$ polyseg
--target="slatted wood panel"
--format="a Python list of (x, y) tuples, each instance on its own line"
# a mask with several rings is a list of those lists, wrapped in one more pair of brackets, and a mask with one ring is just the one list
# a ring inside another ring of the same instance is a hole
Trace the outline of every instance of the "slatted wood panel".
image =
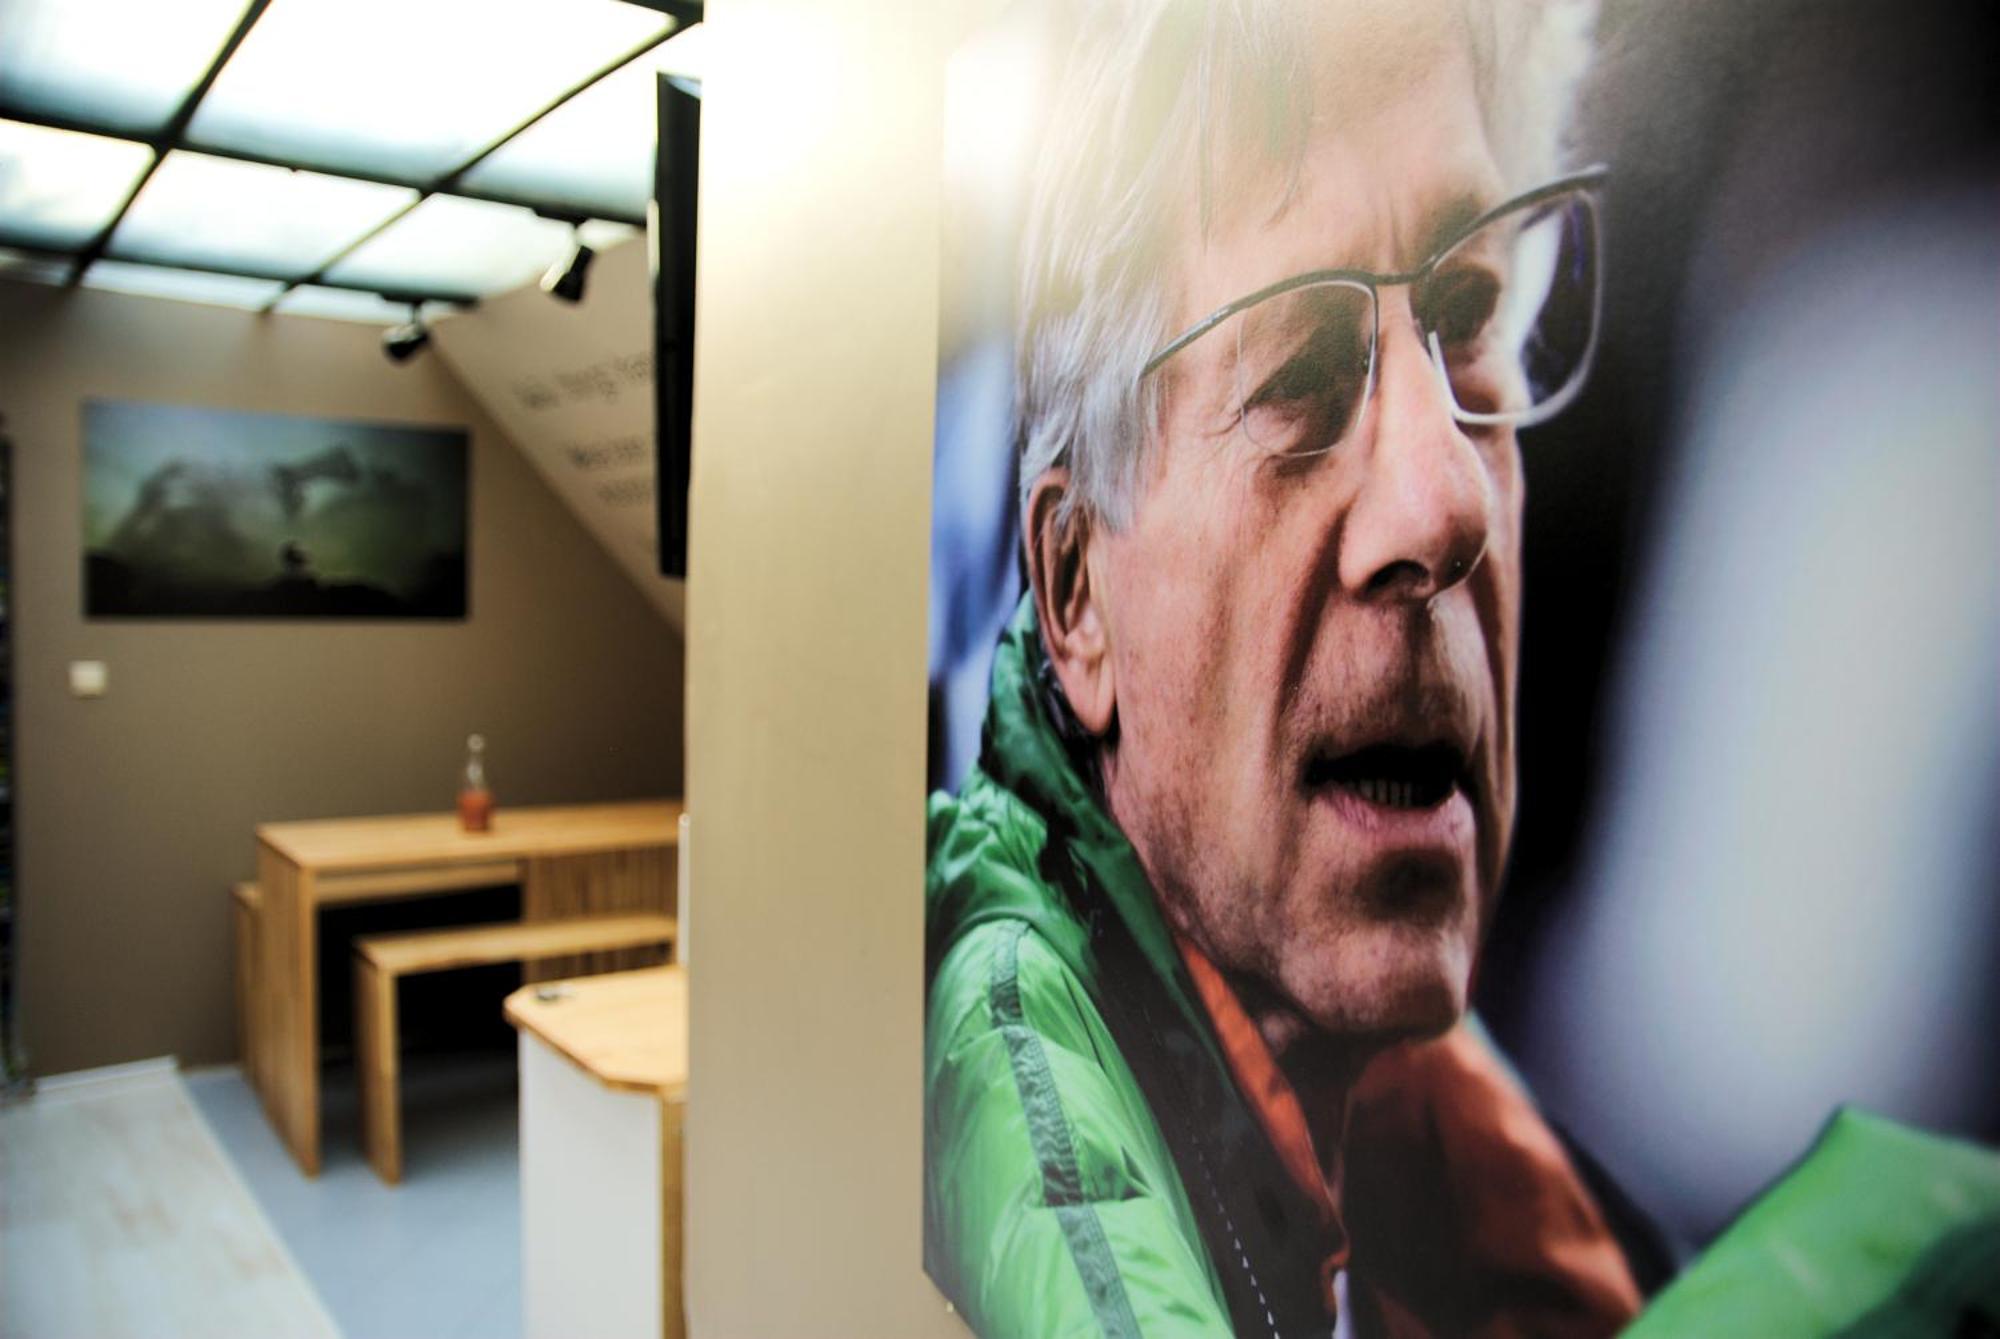
[[(524, 861), (522, 920), (530, 921), (619, 912), (676, 913), (674, 848), (657, 847), (568, 856), (531, 858)], [(524, 969), (524, 980), (534, 981), (633, 969), (654, 964), (645, 950), (623, 950), (547, 959)]]
[(353, 873), (320, 874), (318, 880), (318, 904), (323, 906), (341, 903), (387, 901), (402, 898), (433, 895), (456, 890), (514, 885), (520, 882), (521, 866), (518, 860), (492, 860), (453, 866), (420, 866)]

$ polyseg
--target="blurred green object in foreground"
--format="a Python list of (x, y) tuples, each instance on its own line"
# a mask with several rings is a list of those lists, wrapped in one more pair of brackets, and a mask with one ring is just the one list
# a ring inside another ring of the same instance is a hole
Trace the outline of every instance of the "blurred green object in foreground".
[(1626, 1339), (1673, 1339), (1693, 1335), (1750, 1339), (1913, 1339), (1917, 1336), (2000, 1339), (2000, 1155), (1972, 1144), (1931, 1136), (1868, 1114), (1843, 1109), (1834, 1116), (1802, 1161), (1760, 1197), (1625, 1332)]

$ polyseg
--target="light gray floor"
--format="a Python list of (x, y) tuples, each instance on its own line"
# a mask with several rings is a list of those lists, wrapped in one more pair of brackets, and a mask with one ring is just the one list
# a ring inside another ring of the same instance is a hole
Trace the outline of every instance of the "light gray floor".
[(0, 1107), (0, 1339), (214, 1339), (219, 1336), (259, 1336), (275, 1339), (337, 1339), (332, 1318), (217, 1144), (169, 1059), (51, 1079), (34, 1096)]
[(517, 1339), (521, 1332), (520, 1279), (521, 1245), (516, 1063), (512, 1052), (460, 1056), (406, 1055), (403, 1082), (405, 1169), (401, 1186), (384, 1186), (361, 1157), (351, 1069), (332, 1067), (323, 1076), (323, 1169), (316, 1181), (303, 1177), (262, 1115), (257, 1099), (234, 1067), (188, 1073), (188, 1090), (267, 1215), (348, 1339)]

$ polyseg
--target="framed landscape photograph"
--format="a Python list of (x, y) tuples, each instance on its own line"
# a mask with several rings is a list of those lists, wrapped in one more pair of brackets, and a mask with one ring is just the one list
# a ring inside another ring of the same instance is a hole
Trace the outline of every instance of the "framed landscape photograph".
[(86, 618), (461, 619), (467, 611), (468, 435), (463, 429), (387, 424), (110, 400), (89, 400), (84, 404), (83, 583)]

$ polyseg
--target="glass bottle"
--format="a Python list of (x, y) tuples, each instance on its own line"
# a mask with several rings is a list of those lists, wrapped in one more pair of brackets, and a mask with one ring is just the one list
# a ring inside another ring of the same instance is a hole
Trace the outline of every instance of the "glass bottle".
[(493, 796), (486, 783), (483, 757), (485, 742), (480, 734), (469, 735), (467, 742), (468, 753), (458, 797), (458, 813), (462, 829), (468, 832), (484, 832), (490, 830), (493, 807)]

